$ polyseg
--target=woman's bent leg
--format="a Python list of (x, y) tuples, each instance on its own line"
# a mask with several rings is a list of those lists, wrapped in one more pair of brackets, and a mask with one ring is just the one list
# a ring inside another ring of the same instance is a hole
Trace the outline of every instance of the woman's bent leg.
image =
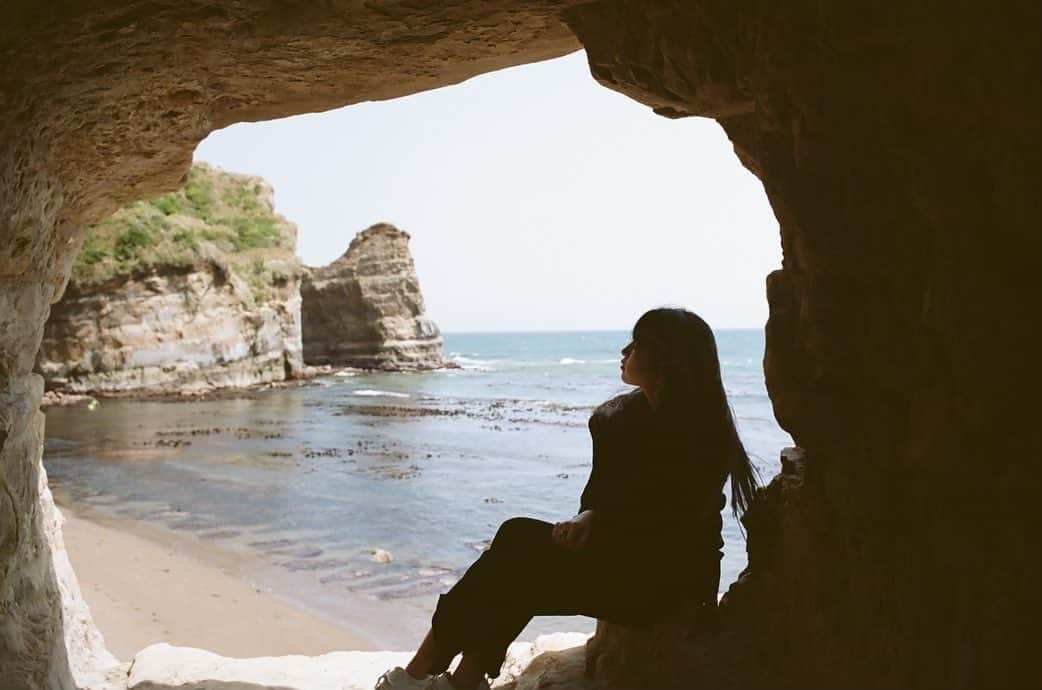
[(431, 670), (437, 658), (437, 650), (432, 631), (428, 631), (413, 657), (405, 668), (408, 673), (415, 678), (420, 679), (432, 673)]
[(500, 526), (490, 546), (468, 569), (457, 583), (446, 593), (440, 596), (432, 620), (432, 630), (438, 654), (431, 673), (437, 673), (446, 669), (456, 655), (461, 652), (481, 653), (489, 645), (488, 630), (495, 622), (496, 612), (493, 603), (517, 585), (516, 579), (519, 563), (541, 549), (536, 545), (553, 529), (550, 523), (528, 518), (511, 518)]
[(459, 652), (478, 657), (490, 677), (497, 677), (507, 649), (534, 615), (551, 613), (565, 615), (585, 613), (606, 597), (601, 591), (605, 573), (598, 577), (597, 564), (588, 554), (567, 551), (552, 540), (552, 523), (530, 518), (512, 518), (501, 525), (492, 543), (449, 592), (440, 596), (431, 622), (437, 655), (431, 673), (444, 671)]

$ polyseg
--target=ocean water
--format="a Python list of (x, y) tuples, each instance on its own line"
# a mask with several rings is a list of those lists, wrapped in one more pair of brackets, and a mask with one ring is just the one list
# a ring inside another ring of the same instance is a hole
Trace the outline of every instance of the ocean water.
[[(241, 555), (251, 563), (254, 581), (312, 611), (357, 628), (378, 645), (412, 650), (425, 630), (437, 600), (481, 553), (505, 518), (524, 515), (555, 522), (573, 516), (590, 470), (591, 444), (586, 422), (596, 404), (632, 388), (619, 379), (620, 349), (628, 342), (628, 332), (444, 333), (444, 354), (464, 368), (407, 374), (382, 373), (326, 376), (296, 387), (251, 392), (222, 399), (188, 401), (102, 400), (98, 408), (50, 408), (47, 413), (44, 461), (56, 497), (87, 513), (172, 528)], [(725, 384), (741, 436), (766, 481), (777, 472), (779, 451), (793, 442), (774, 420), (762, 376), (763, 332), (758, 330), (724, 330), (716, 333)], [(724, 512), (723, 591), (745, 565), (745, 543), (728, 505)], [(593, 619), (542, 617), (534, 619), (519, 639), (554, 630), (593, 631)], [(668, 554), (634, 554), (634, 558), (668, 558)]]

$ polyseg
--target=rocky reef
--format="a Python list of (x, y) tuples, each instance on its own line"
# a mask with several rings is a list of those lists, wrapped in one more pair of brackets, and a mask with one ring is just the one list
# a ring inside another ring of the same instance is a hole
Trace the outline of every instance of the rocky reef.
[(44, 377), (48, 389), (64, 392), (106, 394), (137, 393), (184, 393), (278, 381), (298, 375), (302, 369), (299, 290), (302, 267), (296, 257), (296, 228), (273, 210), (272, 188), (261, 178), (229, 173), (199, 162), (191, 167), (184, 188), (145, 202), (134, 202), (90, 229), (63, 298), (51, 308), (37, 360), (37, 369)]
[(438, 327), (424, 313), (424, 305), (414, 264), (408, 246), (409, 234), (389, 224), (380, 223), (363, 230), (354, 237), (345, 253), (327, 266), (306, 269), (301, 285), (303, 357), (308, 365), (328, 365), (399, 371), (419, 370), (445, 367), (448, 363), (443, 360), (442, 340)]

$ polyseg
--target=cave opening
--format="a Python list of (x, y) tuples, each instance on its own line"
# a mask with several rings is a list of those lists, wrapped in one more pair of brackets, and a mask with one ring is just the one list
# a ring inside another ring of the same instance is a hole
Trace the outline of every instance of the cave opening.
[[(763, 380), (764, 276), (781, 263), (778, 227), (759, 181), (739, 163), (723, 130), (709, 119), (668, 120), (590, 80), (584, 53), (485, 75), (456, 86), (332, 111), (227, 128), (202, 141), (195, 158), (216, 168), (190, 172), (183, 190), (141, 201), (107, 246), (88, 237), (76, 266), (87, 273), (130, 260), (141, 232), (167, 232), (171, 244), (199, 257), (198, 249), (253, 241), (282, 222), (216, 218), (226, 200), (274, 194), (274, 212), (296, 228), (297, 251), (307, 266), (327, 265), (345, 251), (355, 232), (386, 220), (406, 231), (426, 314), (440, 329), (446, 359), (461, 368), (409, 373), (343, 371), (311, 380), (320, 384), (248, 394), (214, 393), (196, 401), (102, 399), (98, 408), (50, 408), (44, 459), (55, 493), (89, 517), (126, 528), (144, 541), (120, 544), (128, 549), (167, 538), (203, 564), (218, 562), (266, 590), (293, 592), (302, 607), (375, 620), (390, 610), (403, 622), (375, 631), (375, 647), (402, 648), (421, 633), (434, 599), (479, 552), (500, 520), (521, 513), (554, 520), (577, 499), (590, 466), (585, 419), (594, 403), (624, 389), (615, 366), (628, 329), (643, 309), (664, 304), (690, 307), (716, 327), (726, 385), (742, 436), (765, 481), (776, 473), (778, 452), (792, 441), (775, 421)], [(133, 281), (136, 292), (171, 293), (196, 314), (217, 315), (226, 305), (205, 303), (199, 296), (238, 279), (260, 307), (256, 262), (285, 263), (276, 238), (237, 275), (234, 264), (195, 286), (181, 259), (177, 271), (146, 264)], [(107, 638), (133, 615), (101, 600), (107, 574), (97, 563), (101, 541), (117, 538), (77, 519), (72, 527), (96, 540), (90, 545), (67, 542), (74, 566), (95, 556), (83, 593)], [(159, 615), (149, 633), (229, 655), (271, 653), (183, 631), (175, 634)], [(745, 565), (745, 542), (727, 507), (721, 593)], [(68, 316), (64, 333), (45, 333), (42, 354), (60, 360), (61, 338), (76, 333), (78, 356), (99, 360), (60, 302), (53, 313)], [(379, 505), (362, 499), (380, 491), (412, 511), (408, 520), (373, 517)], [(555, 630), (592, 629), (592, 622), (544, 618), (529, 625), (521, 639)], [(176, 369), (180, 364), (158, 360), (172, 341), (163, 335), (137, 356), (137, 365)], [(104, 299), (79, 286), (75, 273), (63, 301), (102, 311)], [(142, 304), (124, 332), (169, 308)], [(328, 527), (337, 519), (372, 528), (348, 538)], [(212, 321), (193, 331), (179, 321), (179, 339), (213, 337)], [(438, 505), (458, 501), (457, 521), (438, 520)], [(126, 638), (109, 647), (130, 656), (144, 645)], [(285, 356), (271, 360), (272, 370), (295, 371)], [(218, 355), (220, 364), (234, 367), (233, 346)], [(232, 232), (226, 239), (206, 225), (217, 221)], [(275, 270), (270, 283), (287, 289), (287, 278)], [(151, 218), (182, 221), (150, 230)], [(222, 171), (252, 176), (244, 181), (220, 178)], [(289, 294), (276, 291), (267, 298), (291, 303)]]
[[(160, 688), (192, 672), (210, 685), (213, 658), (169, 649), (136, 657), (132, 670), (106, 652), (79, 595), (40, 461), (44, 438), (43, 378), (33, 370), (49, 311), (64, 290), (85, 229), (132, 199), (149, 199), (177, 188), (199, 140), (225, 126), (401, 96), (585, 49), (595, 81), (665, 114), (716, 117), (746, 167), (762, 180), (780, 226), (786, 261), (768, 279), (765, 371), (775, 413), (803, 451), (792, 455), (757, 501), (748, 547), (755, 567), (730, 588), (720, 610), (729, 634), (704, 643), (667, 635), (650, 641), (616, 630), (600, 631), (560, 676), (614, 682), (633, 674), (663, 676), (661, 686), (694, 678), (717, 687), (1026, 687), (1034, 681), (1032, 633), (1039, 570), (1033, 530), (1038, 444), (1034, 428), (1037, 326), (1027, 315), (1041, 313), (1039, 199), (1031, 173), (1039, 168), (1038, 4), (894, 4), (870, 13), (855, 5), (789, 2), (782, 12), (768, 4), (594, 0), (587, 2), (311, 3), (305, 9), (285, 3), (32, 3), (15, 0), (0, 37), (0, 434), (0, 688), (125, 688), (130, 680)], [(279, 666), (301, 687), (317, 687), (314, 678), (299, 679), (321, 661), (298, 657)], [(120, 249), (128, 257), (148, 233), (134, 232)], [(236, 660), (233, 674), (241, 679), (259, 664)], [(358, 685), (347, 662), (341, 685)], [(261, 286), (242, 279), (244, 299)], [(272, 359), (268, 372), (284, 372), (284, 360)], [(288, 505), (276, 492), (266, 503)]]
[[(124, 689), (130, 669), (106, 652), (79, 595), (40, 461), (44, 435), (43, 378), (33, 370), (48, 313), (63, 291), (89, 225), (132, 199), (148, 199), (176, 188), (196, 145), (210, 132), (237, 122), (269, 119), (420, 92), (513, 65), (562, 56), (584, 46), (596, 81), (666, 114), (716, 117), (744, 165), (763, 181), (781, 229), (785, 266), (769, 275), (766, 371), (774, 412), (800, 446), (758, 500), (748, 546), (755, 568), (731, 587), (720, 610), (734, 645), (660, 638), (675, 654), (621, 631), (599, 631), (565, 676), (617, 681), (632, 672), (739, 687), (1025, 687), (1038, 675), (1031, 663), (1038, 562), (1032, 529), (1038, 438), (1034, 430), (1037, 325), (1024, 315), (1040, 313), (1039, 197), (1033, 188), (1039, 157), (1038, 4), (894, 4), (868, 14), (859, 6), (787, 3), (784, 13), (767, 4), (593, 0), (589, 2), (311, 3), (304, 9), (284, 3), (76, 3), (57, 6), (15, 1), (0, 34), (0, 355), (0, 687)], [(132, 675), (161, 687), (199, 667), (176, 649), (134, 662)], [(316, 667), (316, 658), (296, 658), (278, 671)], [(121, 247), (126, 255), (147, 235), (136, 231)]]

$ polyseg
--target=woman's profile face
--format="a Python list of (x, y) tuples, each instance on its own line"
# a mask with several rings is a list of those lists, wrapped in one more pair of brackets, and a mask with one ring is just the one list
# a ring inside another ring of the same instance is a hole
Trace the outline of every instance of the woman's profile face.
[(621, 368), (621, 377), (623, 382), (632, 385), (641, 386), (650, 382), (652, 373), (651, 362), (651, 354), (646, 346), (638, 346), (632, 339), (621, 351), (622, 355)]

